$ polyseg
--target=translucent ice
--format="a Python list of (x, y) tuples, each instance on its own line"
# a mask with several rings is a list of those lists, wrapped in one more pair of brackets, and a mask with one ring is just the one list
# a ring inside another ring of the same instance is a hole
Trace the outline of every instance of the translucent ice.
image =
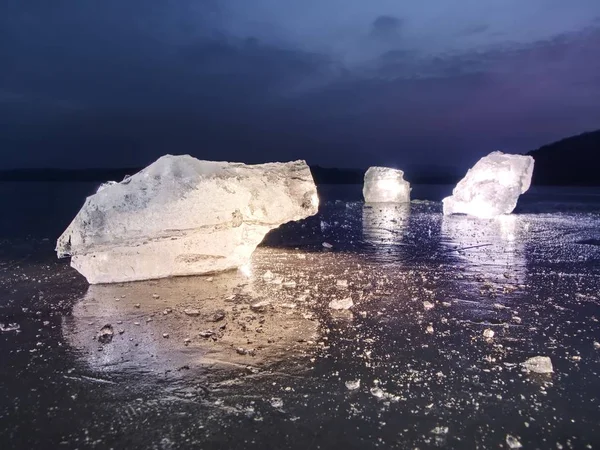
[(316, 213), (318, 208), (318, 199), (315, 185), (309, 168), (304, 161), (262, 164), (253, 166), (237, 163), (202, 161), (187, 155), (179, 156), (166, 155), (138, 173), (119, 183), (106, 184), (95, 194), (89, 197), (73, 221), (58, 240), (56, 249), (59, 257), (72, 256), (71, 265), (84, 275), (91, 284), (130, 281), (215, 272), (241, 267), (248, 262), (252, 253), (268, 231), (286, 222), (302, 219)]
[(516, 206), (519, 196), (529, 189), (533, 172), (534, 162), (532, 156), (505, 154), (501, 152), (493, 152), (478, 161), (467, 173), (465, 177), (459, 182), (453, 191), (452, 196), (443, 199), (443, 209), (444, 215), (459, 214), (466, 214), (482, 218), (489, 218), (504, 214), (510, 214)]
[(410, 202), (410, 184), (403, 178), (404, 172), (400, 170), (383, 167), (370, 167), (365, 174), (364, 179), (363, 194), (365, 202), (370, 203), (403, 203)]

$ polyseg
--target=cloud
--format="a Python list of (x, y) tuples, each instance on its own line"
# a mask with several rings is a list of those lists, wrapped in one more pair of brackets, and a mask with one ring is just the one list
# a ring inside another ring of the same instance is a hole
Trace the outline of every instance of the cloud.
[(399, 18), (392, 16), (386, 15), (382, 15), (375, 19), (372, 25), (371, 32), (371, 36), (377, 39), (387, 40), (391, 39), (395, 39), (399, 37), (400, 30), (402, 22)]
[(339, 0), (308, 0), (304, 3), (275, 0), (183, 0), (176, 2), (161, 0), (36, 2), (4, 2), (0, 7), (0, 41), (10, 43), (0, 47), (0, 60), (7, 62), (0, 73), (0, 117), (5, 165), (25, 165), (33, 161), (54, 165), (137, 164), (163, 152), (189, 151), (202, 157), (244, 160), (305, 158), (322, 164), (355, 166), (392, 162), (397, 159), (449, 161), (504, 146), (507, 151), (523, 151), (558, 137), (588, 129), (600, 121), (598, 106), (600, 70), (595, 54), (600, 45), (600, 32), (590, 19), (600, 14), (600, 1), (583, 0), (571, 5), (554, 0), (534, 0), (525, 3), (514, 0), (465, 1), (457, 5), (441, 0), (418, 2)]

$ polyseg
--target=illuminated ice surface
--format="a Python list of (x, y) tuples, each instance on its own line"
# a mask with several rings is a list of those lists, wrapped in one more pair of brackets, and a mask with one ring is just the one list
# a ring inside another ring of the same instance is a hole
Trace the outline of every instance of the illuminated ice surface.
[[(595, 448), (600, 439), (599, 406), (600, 340), (600, 190), (579, 196), (580, 190), (533, 190), (521, 199), (519, 213), (485, 220), (467, 216), (442, 216), (442, 202), (414, 201), (407, 205), (365, 204), (360, 201), (328, 201), (325, 191), (319, 214), (300, 222), (289, 223), (268, 234), (243, 270), (210, 275), (91, 286), (62, 260), (55, 261), (50, 242), (34, 239), (0, 241), (0, 323), (18, 323), (19, 330), (0, 332), (0, 441), (4, 448), (248, 448), (345, 448), (352, 449), (411, 448), (506, 448), (507, 435), (527, 448)], [(537, 356), (552, 358), (553, 373), (542, 374), (527, 370), (523, 363)], [(95, 336), (109, 323), (115, 332), (111, 343), (100, 343)], [(333, 310), (330, 302), (352, 298), (350, 310)]]
[(406, 203), (410, 201), (410, 185), (403, 177), (404, 171), (385, 167), (370, 167), (366, 172), (364, 177), (363, 196), (366, 203)]
[(534, 159), (530, 156), (505, 154), (501, 152), (493, 152), (478, 161), (467, 173), (465, 177), (459, 182), (453, 191), (452, 196), (443, 199), (443, 211), (445, 215), (458, 214), (466, 214), (482, 218), (489, 218), (504, 214), (510, 214), (515, 208), (520, 195), (526, 192), (530, 187), (534, 164)]
[(119, 183), (107, 183), (102, 185), (95, 195), (88, 197), (83, 207), (57, 242), (58, 257), (71, 256), (71, 263), (91, 284), (121, 282), (217, 272), (243, 266), (268, 231), (288, 221), (300, 220), (317, 212), (318, 200), (316, 189), (310, 170), (304, 161), (285, 163), (272, 163), (252, 166), (239, 163), (201, 161), (187, 155), (179, 156), (166, 155), (138, 173)]

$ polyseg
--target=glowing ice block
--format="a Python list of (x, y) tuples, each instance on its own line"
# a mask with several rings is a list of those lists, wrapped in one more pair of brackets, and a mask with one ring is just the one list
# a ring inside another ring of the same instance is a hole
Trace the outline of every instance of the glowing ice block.
[(506, 154), (496, 151), (482, 158), (472, 167), (454, 189), (452, 196), (443, 199), (443, 215), (460, 214), (465, 214), (482, 218), (490, 218), (505, 214), (509, 214), (515, 209), (519, 196), (529, 190), (535, 162), (531, 156)]
[(366, 172), (364, 177), (363, 194), (365, 202), (370, 203), (403, 203), (410, 202), (410, 184), (403, 178), (404, 172), (401, 170), (383, 167), (370, 167)]
[(317, 213), (318, 207), (317, 191), (309, 168), (304, 161), (250, 165), (237, 163), (202, 161), (188, 155), (178, 156), (166, 155), (138, 173), (118, 183), (104, 184), (97, 193), (87, 198), (82, 208), (57, 242), (56, 250), (59, 257), (71, 256), (71, 265), (86, 277), (90, 284), (121, 282), (217, 272), (241, 267), (248, 262), (252, 253), (268, 231), (286, 222), (302, 219)]

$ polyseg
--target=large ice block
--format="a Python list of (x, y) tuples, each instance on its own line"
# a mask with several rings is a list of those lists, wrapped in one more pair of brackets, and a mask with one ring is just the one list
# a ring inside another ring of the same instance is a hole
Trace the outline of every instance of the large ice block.
[(515, 209), (519, 196), (529, 189), (533, 172), (534, 162), (532, 156), (506, 154), (496, 151), (480, 159), (467, 173), (454, 189), (452, 196), (443, 199), (443, 215), (460, 214), (465, 214), (483, 218), (490, 218), (504, 214), (509, 214)]
[(178, 156), (166, 155), (138, 173), (119, 183), (106, 184), (95, 194), (87, 198), (85, 204), (57, 242), (56, 250), (59, 257), (71, 256), (71, 265), (86, 277), (90, 284), (120, 282), (216, 272), (240, 267), (248, 262), (252, 253), (268, 231), (286, 222), (302, 219), (315, 214), (318, 209), (317, 191), (309, 168), (304, 161), (250, 165), (237, 163), (202, 161), (188, 155)]
[(410, 202), (410, 185), (403, 177), (404, 171), (385, 167), (370, 167), (366, 172), (364, 177), (363, 194), (365, 202), (370, 203), (403, 203)]

